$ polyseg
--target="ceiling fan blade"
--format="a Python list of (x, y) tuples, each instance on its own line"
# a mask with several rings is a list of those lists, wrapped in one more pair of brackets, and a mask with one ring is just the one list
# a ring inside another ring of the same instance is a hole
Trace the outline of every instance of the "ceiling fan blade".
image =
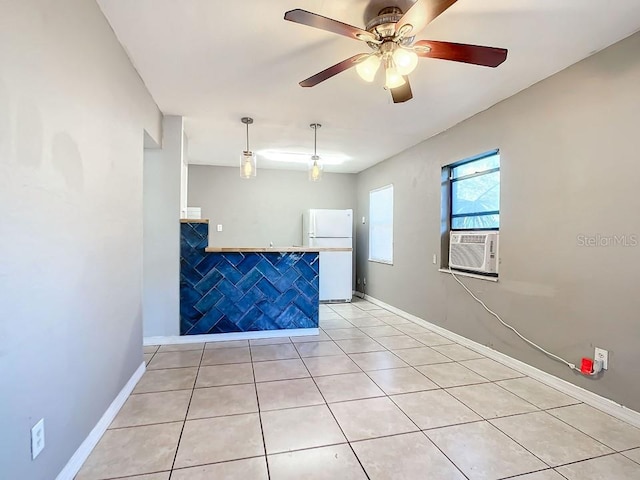
[[(414, 43), (415, 51), (419, 57), (434, 58), (466, 63), (496, 68), (498, 66), (506, 60), (508, 51), (507, 49), (447, 42), (426, 40), (422, 40)], [(423, 49), (419, 47), (429, 47), (429, 49)]]
[(360, 28), (301, 9), (295, 9), (285, 12), (284, 19), (293, 22), (309, 26), (345, 36), (358, 40), (369, 41), (373, 41), (377, 40), (376, 36), (369, 32)]
[(369, 54), (359, 54), (355, 55), (312, 76), (298, 83), (303, 87), (312, 87), (354, 66), (362, 59), (369, 56)]
[(391, 89), (391, 93), (392, 97), (394, 103), (402, 103), (407, 101), (413, 98), (408, 76), (404, 76), (405, 82), (402, 86)]
[(412, 28), (405, 33), (403, 37), (408, 37), (413, 36), (420, 31), (457, 1), (458, 0), (417, 0), (415, 4), (411, 6), (396, 24), (396, 32), (397, 34), (404, 25), (410, 25)]

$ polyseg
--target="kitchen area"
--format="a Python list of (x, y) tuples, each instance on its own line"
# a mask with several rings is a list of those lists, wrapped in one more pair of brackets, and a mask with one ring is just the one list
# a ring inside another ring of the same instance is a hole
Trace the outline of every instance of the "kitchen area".
[(222, 340), (279, 336), (314, 335), (318, 333), (318, 315), (320, 302), (351, 302), (353, 289), (353, 211), (349, 209), (306, 209), (298, 215), (298, 241), (286, 246), (274, 245), (270, 241), (268, 246), (250, 245), (245, 241), (243, 245), (223, 245), (210, 241), (210, 231), (220, 232), (222, 224), (210, 225), (208, 219), (181, 219), (180, 230), (180, 336), (213, 335)]

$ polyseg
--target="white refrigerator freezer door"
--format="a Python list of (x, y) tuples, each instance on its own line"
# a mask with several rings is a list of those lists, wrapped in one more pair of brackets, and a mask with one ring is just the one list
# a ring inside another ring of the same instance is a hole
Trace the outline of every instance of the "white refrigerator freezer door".
[[(319, 279), (319, 297), (320, 301), (351, 301), (352, 297), (352, 252), (320, 252)], [(352, 238), (309, 238), (309, 246), (328, 247), (352, 247)]]
[(353, 223), (353, 214), (352, 210), (340, 210), (318, 209), (311, 209), (308, 215), (309, 220), (308, 233), (309, 237), (352, 237)]

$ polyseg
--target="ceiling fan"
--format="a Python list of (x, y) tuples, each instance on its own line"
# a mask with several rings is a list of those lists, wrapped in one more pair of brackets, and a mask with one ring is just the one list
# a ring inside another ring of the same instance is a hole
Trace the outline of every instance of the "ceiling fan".
[(285, 13), (284, 19), (293, 22), (328, 31), (366, 42), (373, 51), (355, 55), (324, 70), (300, 82), (301, 87), (312, 87), (354, 66), (362, 79), (372, 83), (381, 64), (385, 71), (385, 88), (390, 90), (394, 103), (401, 103), (413, 98), (408, 76), (416, 67), (419, 57), (441, 59), (491, 67), (496, 67), (506, 60), (507, 49), (429, 40), (414, 41), (416, 34), (437, 17), (454, 4), (457, 0), (417, 0), (405, 13), (397, 6), (384, 7), (363, 29), (301, 9), (294, 9)]

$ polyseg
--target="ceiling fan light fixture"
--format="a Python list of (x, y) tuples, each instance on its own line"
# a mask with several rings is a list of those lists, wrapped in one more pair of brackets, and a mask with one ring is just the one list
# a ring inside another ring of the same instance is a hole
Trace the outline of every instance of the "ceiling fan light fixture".
[(358, 74), (364, 81), (369, 82), (373, 82), (380, 65), (381, 59), (379, 55), (375, 54), (371, 54), (364, 60), (360, 62), (356, 65), (356, 70)]
[(413, 50), (401, 47), (397, 47), (393, 53), (393, 59), (397, 70), (400, 75), (408, 75), (414, 71), (417, 66), (419, 58), (417, 54)]

